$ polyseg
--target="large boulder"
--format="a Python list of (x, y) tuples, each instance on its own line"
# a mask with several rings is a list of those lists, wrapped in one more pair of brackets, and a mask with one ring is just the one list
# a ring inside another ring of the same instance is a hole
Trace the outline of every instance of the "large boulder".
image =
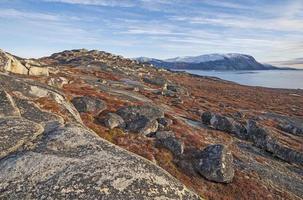
[(80, 97), (76, 97), (72, 99), (72, 102), (76, 109), (80, 112), (95, 112), (99, 113), (105, 110), (107, 107), (105, 102), (101, 100), (96, 97), (90, 96), (84, 96)]
[[(20, 153), (10, 153), (10, 155), (0, 160), (0, 199), (101, 199), (105, 200), (120, 199), (128, 200), (135, 199), (182, 199), (199, 200), (199, 196), (188, 190), (187, 188), (166, 172), (152, 163), (140, 157), (119, 148), (100, 138), (94, 133), (87, 129), (79, 126), (69, 124), (65, 126), (44, 134), (31, 148), (25, 149)], [(9, 138), (17, 143), (20, 138)], [(16, 124), (10, 127), (19, 126)]]
[(232, 182), (234, 175), (233, 161), (233, 157), (231, 153), (226, 146), (219, 144), (215, 144), (217, 145), (210, 145), (200, 152), (199, 153), (197, 157), (196, 168), (196, 169), (201, 175), (207, 179), (212, 181), (224, 183), (228, 183)]

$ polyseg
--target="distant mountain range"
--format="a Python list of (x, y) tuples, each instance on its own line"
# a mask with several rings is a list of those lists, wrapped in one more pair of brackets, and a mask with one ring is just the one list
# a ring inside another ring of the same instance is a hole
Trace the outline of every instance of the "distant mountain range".
[(158, 59), (143, 57), (135, 58), (138, 62), (153, 64), (154, 66), (167, 68), (170, 69), (177, 69), (200, 70), (263, 70), (286, 69), (292, 69), (290, 68), (280, 68), (273, 66), (269, 64), (262, 64), (255, 60), (255, 58), (249, 55), (234, 53), (227, 54), (209, 54), (197, 56), (193, 56), (179, 57), (162, 60)]

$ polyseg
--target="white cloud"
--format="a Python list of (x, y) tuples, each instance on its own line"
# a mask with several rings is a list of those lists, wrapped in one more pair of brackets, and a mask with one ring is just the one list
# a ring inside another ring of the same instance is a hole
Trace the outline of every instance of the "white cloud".
[(78, 4), (87, 5), (104, 6), (109, 6), (116, 7), (114, 6), (125, 7), (131, 7), (135, 5), (132, 1), (126, 0), (44, 0), (42, 1), (51, 2), (63, 3), (72, 4)]

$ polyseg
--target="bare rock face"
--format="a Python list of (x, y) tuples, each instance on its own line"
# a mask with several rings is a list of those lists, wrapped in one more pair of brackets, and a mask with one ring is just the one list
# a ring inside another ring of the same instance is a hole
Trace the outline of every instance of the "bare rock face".
[(47, 133), (36, 143), (35, 147), (30, 150), (26, 150), (19, 154), (18, 153), (1, 160), (0, 165), (0, 181), (1, 199), (41, 199), (45, 198), (68, 199), (125, 199), (125, 200), (138, 199), (200, 199), (198, 196), (188, 190), (160, 168), (154, 165), (148, 161), (119, 148), (97, 137), (97, 135), (82, 127), (74, 125), (69, 125)]
[(218, 144), (219, 145), (210, 145), (200, 152), (198, 156), (198, 160), (196, 164), (196, 168), (199, 173), (207, 179), (213, 181), (217, 182), (228, 183), (232, 181), (234, 176), (233, 159), (233, 157), (231, 153), (227, 148), (226, 146)]
[(24, 60), (24, 64), (19, 60), (13, 56), (5, 52), (0, 50), (0, 68), (2, 71), (14, 73), (19, 74), (27, 75), (42, 76), (40, 75), (48, 76), (49, 74), (48, 68), (46, 67), (37, 66), (33, 66), (28, 62)]
[(73, 98), (72, 102), (73, 104), (79, 112), (95, 112), (99, 113), (106, 109), (106, 107), (107, 107), (105, 102), (95, 97), (88, 96), (85, 96), (81, 97), (77, 97)]
[(20, 113), (17, 107), (16, 107), (14, 102), (12, 98), (6, 91), (2, 90), (0, 90), (0, 119), (1, 117), (14, 116), (20, 116)]
[(20, 117), (10, 117), (6, 118), (0, 118), (0, 159), (12, 152), (17, 150), (19, 148), (26, 143), (31, 141), (37, 137), (38, 135), (42, 134), (43, 130), (44, 130), (42, 126), (38, 124)]

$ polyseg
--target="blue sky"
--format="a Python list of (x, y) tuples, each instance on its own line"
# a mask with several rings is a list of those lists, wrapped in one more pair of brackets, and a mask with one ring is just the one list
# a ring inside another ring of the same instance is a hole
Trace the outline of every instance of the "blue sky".
[(262, 62), (290, 60), (303, 57), (303, 0), (177, 0), (0, 0), (0, 33), (1, 43), (0, 48), (23, 57), (38, 57), (43, 56), (66, 49), (85, 48), (102, 50), (128, 57), (134, 57), (143, 56), (161, 58), (212, 53), (227, 53), (231, 52), (244, 53), (252, 55)]

